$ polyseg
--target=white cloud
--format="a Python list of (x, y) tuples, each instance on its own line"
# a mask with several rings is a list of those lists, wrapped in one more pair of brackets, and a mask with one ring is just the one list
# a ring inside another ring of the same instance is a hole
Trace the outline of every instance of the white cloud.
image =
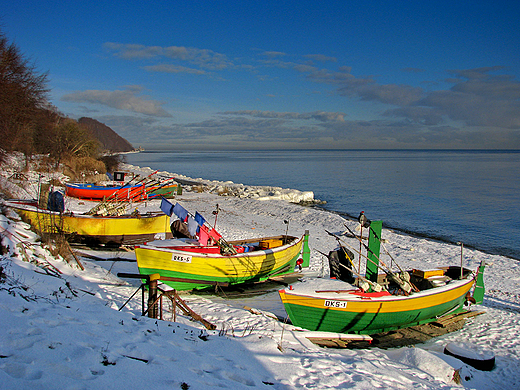
[(129, 60), (148, 59), (158, 59), (165, 58), (190, 63), (205, 69), (216, 70), (222, 70), (235, 65), (228, 59), (226, 55), (212, 51), (212, 50), (178, 46), (160, 47), (162, 46), (148, 46), (137, 44), (125, 44), (109, 42), (103, 45), (106, 49), (114, 53), (114, 55), (120, 58)]
[(182, 73), (195, 74), (202, 75), (208, 73), (202, 70), (169, 64), (160, 64), (158, 65), (145, 66), (142, 68), (150, 72), (171, 73)]
[(130, 111), (151, 116), (164, 117), (172, 116), (161, 107), (162, 103), (148, 98), (144, 96), (137, 96), (140, 90), (134, 87), (123, 90), (108, 91), (104, 90), (90, 90), (72, 93), (63, 96), (61, 100), (69, 102), (98, 104), (103, 105), (113, 108)]

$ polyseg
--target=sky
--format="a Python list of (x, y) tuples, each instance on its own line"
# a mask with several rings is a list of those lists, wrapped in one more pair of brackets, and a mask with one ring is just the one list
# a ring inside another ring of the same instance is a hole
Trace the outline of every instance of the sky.
[(344, 1), (153, 1), (0, 1), (0, 31), (35, 64), (37, 71), (48, 74), (49, 100), (62, 113), (71, 118), (90, 117), (106, 124), (136, 147), (150, 150), (301, 149), (520, 149), (520, 3), (513, 1), (378, 1), (366, 2)]

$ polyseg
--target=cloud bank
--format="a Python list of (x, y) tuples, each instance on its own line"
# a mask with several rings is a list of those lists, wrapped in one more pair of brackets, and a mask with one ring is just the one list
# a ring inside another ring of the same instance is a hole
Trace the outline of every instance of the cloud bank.
[[(218, 147), (259, 147), (277, 144), (284, 147), (361, 148), (520, 148), (520, 83), (502, 65), (470, 69), (446, 70), (443, 79), (427, 80), (417, 85), (379, 82), (381, 76), (371, 75), (358, 76), (352, 67), (338, 63), (338, 58), (317, 53), (299, 55), (273, 50), (257, 50), (255, 55), (230, 59), (227, 55), (210, 50), (181, 46), (151, 46), (110, 42), (105, 44), (105, 49), (117, 59), (136, 64), (137, 69), (170, 77), (183, 74), (208, 79), (208, 75), (222, 74), (211, 80), (228, 81), (239, 71), (242, 77), (256, 78), (266, 85), (284, 82), (291, 88), (320, 86), (318, 94), (327, 94), (328, 99), (336, 99), (336, 107), (343, 105), (345, 110), (338, 111), (320, 110), (318, 99), (317, 110), (295, 112), (258, 109), (253, 102), (249, 104), (251, 108), (222, 110), (201, 113), (201, 120), (180, 122), (172, 120), (163, 103), (141, 94), (141, 87), (110, 91), (90, 90), (63, 95), (63, 101), (96, 104), (163, 120), (143, 122), (139, 116), (124, 115), (125, 120), (119, 120), (114, 116), (105, 116), (107, 123), (133, 143), (151, 146), (202, 145)], [(363, 119), (353, 119), (348, 108), (353, 105), (369, 108), (370, 114)], [(425, 70), (409, 66), (402, 73), (425, 78)], [(284, 75), (292, 75), (298, 84), (291, 84), (275, 75), (276, 69), (284, 70)], [(278, 97), (274, 92), (263, 96)], [(175, 112), (175, 107), (169, 107), (169, 112)]]

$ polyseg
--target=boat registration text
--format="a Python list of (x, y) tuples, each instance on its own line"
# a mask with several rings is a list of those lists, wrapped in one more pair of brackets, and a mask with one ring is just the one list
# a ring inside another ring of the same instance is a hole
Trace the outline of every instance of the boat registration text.
[(324, 301), (324, 305), (325, 307), (338, 308), (346, 308), (347, 306), (347, 302), (345, 301), (327, 300)]
[(192, 256), (187, 255), (173, 254), (172, 255), (172, 261), (180, 262), (185, 263), (191, 263), (192, 259)]

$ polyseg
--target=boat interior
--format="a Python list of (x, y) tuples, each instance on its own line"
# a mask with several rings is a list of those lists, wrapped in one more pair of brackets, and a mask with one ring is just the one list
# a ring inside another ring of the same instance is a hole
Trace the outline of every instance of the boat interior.
[[(378, 273), (377, 283), (384, 290), (393, 295), (403, 295), (403, 280), (410, 283), (413, 291), (422, 291), (443, 286), (454, 280), (459, 280), (466, 279), (472, 275), (472, 271), (468, 269), (457, 266), (450, 266), (446, 267), (439, 267), (434, 269), (424, 270), (415, 269), (395, 272), (396, 273)], [(352, 271), (352, 265), (349, 259), (354, 259), (354, 253), (343, 247), (330, 252), (328, 256), (330, 272), (330, 277), (336, 279), (341, 280), (356, 286), (361, 286), (366, 279)]]
[[(289, 244), (291, 244), (298, 240), (298, 237), (283, 235), (251, 239), (227, 241), (227, 245), (231, 246), (235, 249), (236, 253), (244, 253), (277, 248)], [(216, 244), (204, 246), (199, 243), (196, 239), (180, 238), (175, 239), (150, 241), (147, 245), (188, 252), (201, 253), (224, 254), (226, 253), (222, 253), (222, 246)]]

